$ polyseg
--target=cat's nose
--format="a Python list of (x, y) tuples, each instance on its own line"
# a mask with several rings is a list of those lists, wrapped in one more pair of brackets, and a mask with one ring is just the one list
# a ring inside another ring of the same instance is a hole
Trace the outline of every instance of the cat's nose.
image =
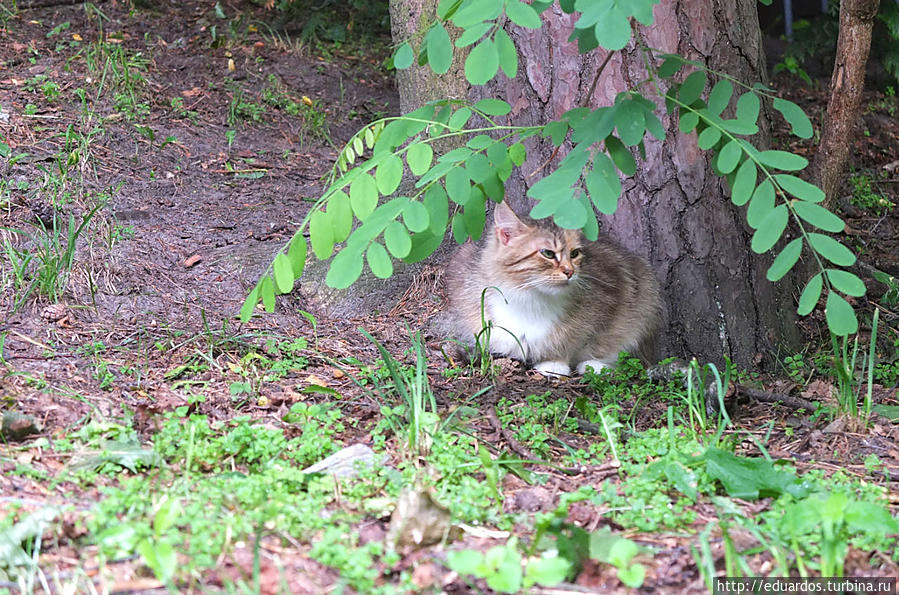
[(570, 279), (572, 276), (574, 272), (573, 268), (568, 266), (563, 266), (562, 265), (561, 270), (566, 277), (566, 278)]

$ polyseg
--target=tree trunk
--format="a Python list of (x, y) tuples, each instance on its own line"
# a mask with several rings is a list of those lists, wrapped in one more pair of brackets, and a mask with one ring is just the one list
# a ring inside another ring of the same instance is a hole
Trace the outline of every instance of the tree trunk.
[[(431, 100), (466, 98), (468, 91), (468, 84), (464, 76), (464, 66), (465, 52), (455, 50), (452, 68), (444, 75), (437, 75), (427, 66), (418, 66), (417, 61), (409, 68), (397, 71), (396, 75), (399, 94), (401, 112), (407, 113), (416, 109)], [(436, 17), (437, 0), (390, 0), (389, 5), (392, 38), (396, 44), (410, 40), (415, 48), (419, 47), (428, 27)], [(448, 31), (452, 37), (456, 37), (454, 29), (451, 25), (447, 24)]]
[[(726, 356), (740, 366), (757, 366), (765, 355), (773, 354), (780, 345), (796, 348), (795, 308), (785, 285), (771, 285), (764, 277), (771, 258), (753, 255), (743, 211), (732, 206), (725, 183), (711, 172), (708, 155), (697, 148), (695, 136), (678, 133), (676, 122), (663, 120), (669, 133), (665, 143), (646, 137), (646, 160), (638, 159), (637, 175), (624, 180), (624, 192), (615, 215), (602, 220), (602, 230), (624, 246), (648, 258), (656, 272), (666, 302), (667, 322), (660, 344), (662, 356), (693, 357), (721, 364)], [(542, 124), (575, 107), (611, 105), (617, 94), (646, 77), (642, 55), (633, 41), (621, 52), (614, 54), (599, 78), (591, 98), (587, 98), (598, 69), (607, 55), (602, 48), (581, 56), (575, 44), (567, 41), (576, 20), (553, 5), (542, 15), (544, 26), (536, 30), (523, 29), (506, 22), (505, 27), (519, 51), (519, 73), (513, 81), (501, 75), (486, 87), (470, 90), (472, 99), (495, 95), (511, 103), (510, 122), (523, 125)], [(755, 0), (665, 0), (655, 7), (655, 25), (638, 30), (648, 46), (704, 62), (709, 68), (734, 74), (746, 82), (764, 81), (765, 71)], [(514, 208), (527, 207), (526, 190), (555, 167), (571, 146), (566, 144), (545, 170), (541, 169), (554, 151), (549, 142), (533, 137), (527, 141), (528, 159), (506, 184), (506, 196)]]
[(871, 43), (872, 31), (880, 0), (842, 0), (840, 4), (840, 18), (839, 33), (835, 63), (831, 83), (831, 95), (828, 107), (822, 123), (821, 141), (813, 162), (815, 181), (826, 194), (825, 205), (832, 210), (835, 206), (840, 183), (845, 173), (851, 144), (855, 136), (855, 128), (864, 82), (866, 65)]

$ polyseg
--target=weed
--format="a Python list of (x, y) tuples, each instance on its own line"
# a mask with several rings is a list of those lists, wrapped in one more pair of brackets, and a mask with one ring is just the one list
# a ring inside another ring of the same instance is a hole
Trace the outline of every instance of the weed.
[(70, 215), (67, 226), (63, 227), (57, 214), (53, 216), (52, 227), (48, 228), (41, 221), (34, 232), (12, 229), (5, 230), (23, 237), (27, 242), (26, 247), (20, 248), (14, 246), (8, 237), (4, 235), (3, 253), (12, 268), (17, 295), (13, 309), (18, 309), (30, 295), (34, 291), (56, 303), (66, 290), (73, 263), (77, 240), (85, 228), (102, 205), (98, 205), (83, 216), (81, 223), (76, 225), (74, 216)]
[(877, 216), (882, 216), (891, 210), (896, 205), (883, 195), (875, 191), (874, 186), (874, 180), (870, 175), (862, 174), (852, 174), (849, 179), (852, 190), (852, 195), (850, 199), (850, 203), (857, 208), (867, 211)]
[(232, 128), (238, 126), (241, 121), (261, 122), (262, 116), (266, 111), (266, 107), (252, 101), (246, 97), (244, 89), (236, 83), (230, 81), (225, 85), (231, 92), (231, 99), (228, 110), (227, 119), (227, 125)]
[[(412, 347), (415, 357), (415, 368), (411, 375), (402, 373), (396, 361), (385, 348), (363, 329), (359, 331), (376, 346), (393, 381), (394, 388), (403, 401), (407, 425), (404, 432), (399, 426), (394, 428), (395, 433), (406, 435), (407, 453), (417, 460), (419, 456), (428, 452), (434, 434), (440, 430), (440, 419), (437, 413), (436, 401), (427, 378), (427, 361), (425, 357), (420, 333), (412, 334)], [(383, 399), (387, 395), (378, 387)]]
[(794, 76), (799, 78), (807, 84), (811, 86), (813, 82), (807, 72), (801, 67), (799, 62), (795, 56), (790, 55), (786, 55), (781, 62), (774, 65), (773, 70), (773, 74), (776, 75), (781, 72), (785, 71)]
[(198, 116), (196, 111), (187, 109), (184, 104), (184, 99), (181, 97), (173, 97), (170, 101), (170, 106), (172, 110), (178, 118), (190, 120), (191, 124), (196, 125)]

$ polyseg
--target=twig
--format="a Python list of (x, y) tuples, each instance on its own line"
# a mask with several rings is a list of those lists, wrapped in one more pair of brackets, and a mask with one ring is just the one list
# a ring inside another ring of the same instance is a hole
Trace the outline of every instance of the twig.
[(584, 102), (583, 107), (589, 107), (589, 103), (594, 93), (600, 77), (604, 69), (610, 60), (615, 51), (614, 50), (608, 52), (604, 60), (597, 71), (588, 93), (585, 98)]
[(773, 403), (780, 403), (794, 410), (804, 409), (810, 412), (817, 410), (816, 403), (800, 397), (794, 397), (787, 395), (765, 391), (741, 385), (734, 385), (736, 391), (760, 402)]
[(486, 415), (493, 429), (499, 432), (508, 444), (510, 449), (524, 459), (532, 461), (538, 461), (542, 460), (526, 447), (519, 443), (509, 431), (503, 427), (498, 417), (494, 406), (489, 408)]

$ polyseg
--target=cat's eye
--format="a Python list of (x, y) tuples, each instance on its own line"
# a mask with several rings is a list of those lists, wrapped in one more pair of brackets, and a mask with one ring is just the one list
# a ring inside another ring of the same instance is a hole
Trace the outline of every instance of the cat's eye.
[(556, 255), (555, 252), (549, 249), (542, 249), (541, 251), (540, 249), (540, 254), (544, 257), (548, 259), (555, 259)]
[(570, 251), (570, 259), (574, 259), (581, 255), (581, 250), (577, 248), (574, 249)]

